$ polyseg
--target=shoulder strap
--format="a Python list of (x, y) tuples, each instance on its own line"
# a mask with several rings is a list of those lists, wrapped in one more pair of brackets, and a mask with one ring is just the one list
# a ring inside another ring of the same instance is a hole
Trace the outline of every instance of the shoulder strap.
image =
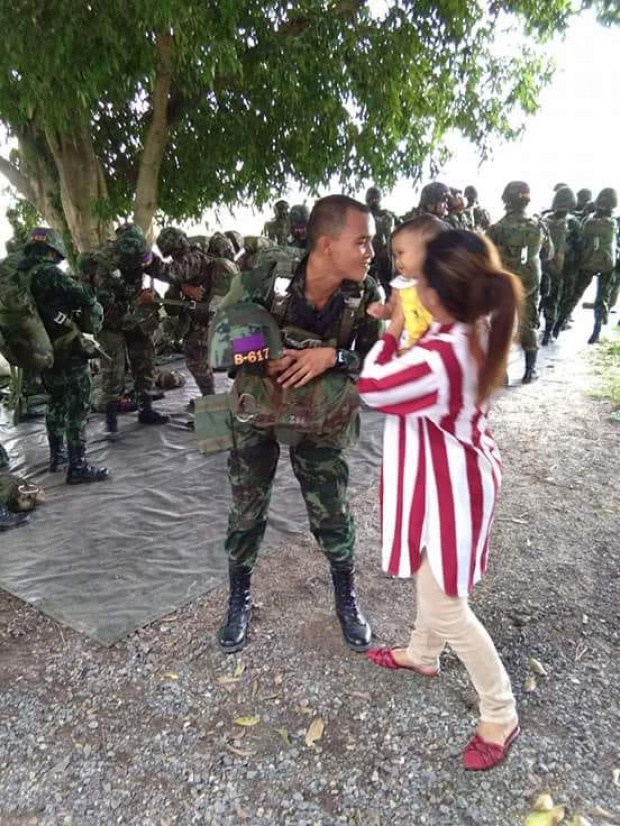
[(344, 296), (344, 308), (339, 328), (337, 345), (339, 349), (348, 349), (352, 341), (355, 325), (362, 316), (365, 310), (363, 302), (363, 289), (362, 285), (352, 284), (352, 288), (345, 291)]
[[(288, 307), (290, 300), (290, 292), (288, 287), (297, 267), (299, 262), (283, 260), (274, 262), (270, 271), (271, 281), (269, 289), (269, 295), (268, 304), (270, 313), (273, 315), (279, 327), (284, 324)], [(277, 283), (278, 279), (284, 279), (289, 283), (285, 286)]]

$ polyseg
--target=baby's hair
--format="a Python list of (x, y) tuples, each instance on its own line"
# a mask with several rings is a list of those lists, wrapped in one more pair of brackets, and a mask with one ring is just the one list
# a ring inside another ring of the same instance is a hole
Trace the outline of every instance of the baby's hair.
[(448, 229), (448, 225), (435, 216), (429, 213), (425, 213), (408, 220), (397, 226), (395, 230), (392, 232), (390, 241), (402, 233), (419, 234), (429, 239), (435, 237), (440, 233)]
[[(427, 246), (423, 270), (428, 286), (435, 290), (444, 309), (457, 321), (472, 325), (469, 341), (472, 354), (479, 366), (479, 400), (483, 400), (504, 381), (508, 355), (513, 335), (516, 316), (523, 304), (523, 289), (517, 277), (503, 268), (497, 250), (489, 240), (475, 233), (462, 230), (450, 230), (437, 235)], [(480, 325), (488, 325), (488, 341), (485, 353), (480, 344)]]

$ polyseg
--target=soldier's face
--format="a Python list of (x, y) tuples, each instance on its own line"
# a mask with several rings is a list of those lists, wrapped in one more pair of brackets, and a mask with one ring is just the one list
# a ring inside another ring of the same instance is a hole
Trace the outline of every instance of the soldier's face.
[(372, 240), (375, 234), (375, 223), (372, 215), (360, 212), (356, 209), (348, 209), (346, 215), (346, 222), (339, 236), (329, 238), (328, 251), (331, 265), (335, 271), (345, 279), (360, 282), (365, 278), (374, 255)]

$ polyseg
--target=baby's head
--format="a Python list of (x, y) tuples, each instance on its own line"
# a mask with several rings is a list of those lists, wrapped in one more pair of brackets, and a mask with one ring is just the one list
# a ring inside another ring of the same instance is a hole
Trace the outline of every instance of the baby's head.
[(397, 272), (405, 278), (415, 279), (421, 272), (426, 252), (427, 243), (448, 228), (446, 224), (430, 213), (426, 213), (407, 221), (398, 226), (391, 235), (391, 249)]

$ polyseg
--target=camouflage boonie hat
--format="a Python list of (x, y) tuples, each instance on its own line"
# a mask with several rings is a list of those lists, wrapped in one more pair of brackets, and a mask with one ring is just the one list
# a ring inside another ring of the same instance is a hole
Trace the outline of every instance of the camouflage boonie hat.
[(176, 227), (165, 227), (160, 233), (156, 240), (157, 245), (164, 256), (169, 256), (176, 250), (180, 250), (189, 247), (189, 240), (185, 232)]
[(269, 360), (281, 358), (283, 349), (281, 332), (273, 316), (262, 306), (247, 301), (217, 310), (211, 327), (209, 346), (209, 365), (216, 370), (226, 370), (243, 367), (254, 367), (259, 368)]
[(118, 258), (120, 266), (129, 269), (135, 269), (146, 266), (152, 262), (152, 253), (145, 237), (141, 230), (137, 227), (133, 227), (124, 232), (114, 241), (113, 248)]
[(577, 200), (575, 194), (567, 185), (559, 188), (556, 192), (553, 199), (552, 206), (552, 210), (574, 210), (577, 205)]
[(29, 233), (24, 249), (27, 254), (35, 245), (43, 245), (55, 251), (64, 259), (68, 256), (65, 245), (62, 239), (53, 229), (42, 227), (38, 227), (32, 229)]

